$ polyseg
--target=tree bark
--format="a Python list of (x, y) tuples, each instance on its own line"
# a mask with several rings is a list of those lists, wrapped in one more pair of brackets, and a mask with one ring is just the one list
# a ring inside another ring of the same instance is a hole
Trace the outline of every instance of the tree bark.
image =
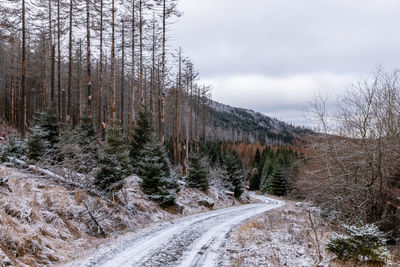
[(72, 116), (72, 96), (71, 92), (72, 74), (72, 40), (73, 22), (72, 18), (73, 14), (73, 0), (70, 0), (69, 19), (69, 52), (68, 73), (68, 77), (67, 96), (68, 100), (67, 107), (67, 112), (66, 121), (69, 122)]
[(62, 0), (58, 0), (57, 3), (57, 53), (58, 59), (57, 64), (58, 78), (57, 82), (58, 96), (58, 115), (60, 120), (64, 119), (63, 118), (63, 114), (62, 97), (63, 94), (61, 86), (61, 30), (60, 23), (61, 25), (60, 10), (60, 1)]
[(132, 41), (131, 48), (131, 81), (132, 85), (131, 90), (131, 128), (132, 134), (134, 133), (135, 125), (135, 0), (132, 0), (132, 15), (131, 36), (131, 43)]
[(121, 106), (120, 110), (121, 114), (120, 113), (122, 131), (124, 132), (124, 101), (125, 87), (124, 89), (125, 83), (124, 84), (125, 80), (125, 21), (123, 18), (122, 23), (122, 33), (121, 48), (122, 52), (121, 59)]
[(106, 132), (105, 115), (103, 109), (104, 111), (103, 98), (103, 0), (101, 0), (100, 3), (100, 54), (99, 65), (100, 63), (99, 69), (100, 67), (99, 73), (100, 71), (99, 80), (99, 99), (98, 97), (99, 105), (99, 114), (98, 121), (101, 128), (101, 132), (102, 140), (105, 140), (106, 136)]
[(25, 97), (26, 81), (25, 73), (26, 63), (26, 38), (25, 15), (26, 17), (25, 10), (25, 0), (22, 0), (22, 50), (21, 73), (21, 89), (20, 110), (20, 122), (19, 126), (21, 134), (24, 138), (25, 134), (26, 112), (26, 101)]
[(155, 127), (155, 105), (154, 101), (155, 79), (155, 58), (156, 40), (156, 36), (155, 31), (156, 27), (156, 23), (154, 14), (153, 13), (152, 30), (152, 60), (151, 79), (150, 99), (151, 118), (150, 122), (153, 129), (154, 131)]
[(161, 142), (164, 146), (165, 140), (165, 106), (164, 108), (165, 101), (165, 97), (164, 93), (165, 89), (165, 58), (166, 38), (166, 0), (163, 0), (163, 14), (162, 18), (163, 22), (162, 28), (163, 27), (162, 48), (162, 67), (161, 88), (161, 117), (161, 123), (160, 132)]
[(182, 118), (182, 50), (183, 49), (179, 48), (179, 62), (178, 83), (178, 88), (177, 95), (178, 93), (177, 100), (178, 98), (177, 109), (177, 141), (176, 139), (177, 145), (177, 155), (178, 165), (181, 165), (181, 132), (182, 126), (181, 128)]
[(87, 30), (86, 28), (87, 34), (87, 113), (88, 117), (92, 119), (92, 102), (91, 81), (91, 57), (90, 28), (90, 5), (89, 7), (90, 0), (86, 0), (86, 22)]
[(142, 0), (139, 0), (139, 43), (140, 41), (139, 47), (140, 51), (139, 60), (140, 60), (139, 64), (140, 78), (139, 82), (140, 90), (141, 104), (141, 108), (143, 108), (145, 104), (144, 93), (143, 74), (143, 27), (143, 18), (142, 14), (143, 10), (142, 3), (143, 5)]
[(111, 90), (112, 90), (111, 95), (111, 99), (112, 119), (112, 123), (114, 127), (116, 117), (115, 94), (116, 94), (115, 85), (115, 5), (114, 0), (112, 0), (112, 39), (111, 58)]
[(51, 70), (50, 93), (51, 103), (51, 107), (54, 113), (56, 111), (55, 92), (55, 46), (54, 46), (52, 38), (53, 38), (52, 33), (52, 8), (51, 1), (53, 0), (49, 0), (49, 39), (51, 54)]

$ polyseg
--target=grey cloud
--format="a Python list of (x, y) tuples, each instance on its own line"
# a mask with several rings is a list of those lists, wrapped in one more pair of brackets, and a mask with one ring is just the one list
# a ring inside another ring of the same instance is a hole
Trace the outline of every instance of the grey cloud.
[(284, 73), (312, 72), (321, 70), (345, 73), (349, 71), (356, 73), (367, 71), (374, 64), (383, 62), (392, 65), (398, 64), (400, 56), (400, 39), (395, 25), (400, 25), (398, 14), (400, 2), (389, 0), (374, 1), (352, 0), (331, 0), (327, 1), (315, 0), (298, 1), (284, 0), (252, 0), (248, 1), (216, 0), (182, 0), (181, 6), (185, 14), (177, 25), (178, 41), (182, 41), (185, 48), (205, 76), (238, 72), (272, 74), (278, 75)]
[[(266, 112), (274, 111), (274, 106), (286, 106), (288, 100), (292, 106), (304, 106), (304, 100), (317, 90), (334, 90), (342, 92), (356, 79), (370, 74), (376, 64), (382, 64), (387, 67), (397, 66), (400, 62), (400, 35), (398, 34), (400, 1), (394, 0), (297, 0), (250, 0), (246, 1), (232, 0), (181, 0), (180, 5), (184, 15), (175, 26), (176, 44), (182, 45), (188, 56), (192, 58), (204, 81), (214, 83), (214, 96), (222, 102), (233, 105), (238, 105)], [(251, 75), (262, 77), (262, 86), (248, 81)], [(262, 95), (275, 101), (262, 103), (256, 95)], [(291, 89), (285, 88), (282, 93), (282, 85), (295, 81)], [(308, 77), (304, 81), (295, 79), (300, 76)], [(245, 88), (245, 83), (249, 84), (252, 88)], [(328, 78), (322, 79), (323, 74), (327, 74)], [(278, 85), (273, 83), (279, 79)], [(290, 93), (297, 97), (291, 98)]]

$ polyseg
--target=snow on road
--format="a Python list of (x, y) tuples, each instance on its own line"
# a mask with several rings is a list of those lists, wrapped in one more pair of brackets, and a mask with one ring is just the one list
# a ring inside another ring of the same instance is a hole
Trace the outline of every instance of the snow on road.
[(105, 247), (100, 250), (89, 258), (71, 263), (67, 266), (149, 266), (153, 267), (160, 266), (180, 266), (184, 267), (195, 266), (221, 266), (223, 263), (219, 251), (226, 241), (227, 234), (236, 226), (247, 219), (273, 209), (283, 206), (285, 202), (253, 194), (252, 197), (260, 200), (260, 203), (239, 206), (212, 211), (182, 218), (165, 223), (153, 228), (149, 228), (137, 234), (126, 236), (118, 240), (110, 247)]

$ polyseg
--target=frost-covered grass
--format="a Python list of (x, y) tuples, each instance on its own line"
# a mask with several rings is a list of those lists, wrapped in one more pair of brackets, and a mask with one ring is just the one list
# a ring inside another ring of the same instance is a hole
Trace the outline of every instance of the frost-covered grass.
[[(319, 210), (306, 204), (287, 201), (287, 205), (279, 209), (273, 210), (265, 214), (252, 219), (248, 220), (235, 229), (230, 235), (224, 251), (225, 266), (241, 266), (246, 267), (257, 266), (266, 266), (270, 267), (281, 266), (340, 266), (344, 267), (359, 266), (364, 266), (364, 263), (352, 261), (343, 261), (336, 259), (335, 255), (326, 250), (325, 246), (333, 230), (329, 224), (321, 217)], [(400, 266), (393, 253), (392, 259), (387, 266)], [(382, 265), (370, 263), (366, 266), (380, 266)]]
[(307, 209), (298, 204), (296, 205), (288, 201), (286, 206), (255, 218), (248, 220), (240, 226), (230, 235), (228, 243), (225, 249), (226, 266), (315, 266), (327, 266), (330, 257), (324, 250), (322, 245), (329, 235), (329, 229), (321, 219), (312, 211), (308, 213)]
[[(241, 202), (224, 193), (223, 189), (213, 187), (206, 193), (181, 186), (177, 201), (184, 207), (182, 214), (173, 208), (166, 210), (160, 208), (156, 203), (149, 201), (147, 197), (140, 189), (139, 178), (133, 176), (126, 178), (124, 188), (117, 194), (108, 198), (102, 197), (84, 189), (59, 180), (48, 176), (41, 176), (17, 169), (0, 165), (0, 178), (4, 178), (6, 185), (0, 186), (0, 249), (16, 266), (26, 264), (31, 266), (46, 265), (54, 265), (69, 261), (96, 247), (112, 241), (116, 236), (135, 231), (150, 225), (182, 216), (210, 210), (208, 208), (198, 205), (197, 200), (207, 198), (215, 202), (214, 208), (220, 208), (240, 204)], [(103, 238), (100, 229), (91, 216), (94, 216), (107, 236)]]

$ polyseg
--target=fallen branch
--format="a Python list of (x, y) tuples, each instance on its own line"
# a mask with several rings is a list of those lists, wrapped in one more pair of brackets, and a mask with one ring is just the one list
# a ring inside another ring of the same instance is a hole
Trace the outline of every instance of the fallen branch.
[(13, 158), (9, 158), (10, 161), (13, 161), (18, 164), (22, 167), (27, 169), (32, 172), (50, 177), (58, 181), (68, 185), (71, 186), (81, 188), (97, 196), (102, 195), (97, 191), (89, 188), (80, 184), (67, 179), (64, 177), (48, 170), (37, 166), (35, 165), (30, 165), (23, 161), (18, 159)]
[(98, 221), (95, 217), (91, 212), (89, 208), (86, 203), (87, 202), (83, 202), (90, 217), (97, 227), (98, 229), (98, 233), (99, 235), (105, 237), (103, 236), (107, 236), (106, 235), (102, 227)]

